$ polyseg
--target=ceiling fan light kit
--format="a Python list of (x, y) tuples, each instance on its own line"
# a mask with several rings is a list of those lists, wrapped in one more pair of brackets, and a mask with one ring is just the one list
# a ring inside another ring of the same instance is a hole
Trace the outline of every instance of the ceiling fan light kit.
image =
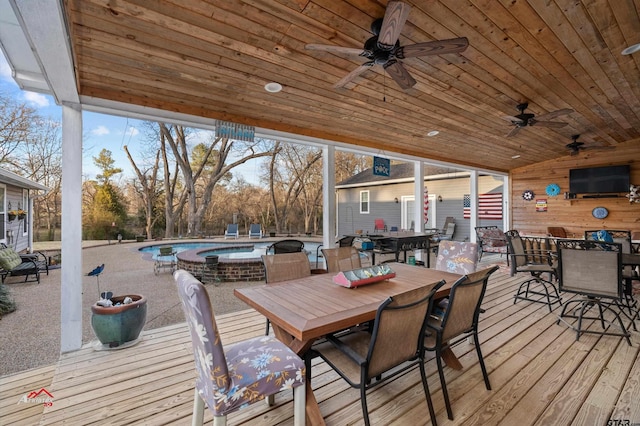
[(316, 44), (308, 44), (304, 47), (308, 50), (317, 50), (334, 53), (361, 56), (369, 60), (352, 71), (335, 84), (334, 88), (342, 88), (352, 81), (358, 76), (376, 65), (381, 65), (390, 77), (404, 90), (409, 89), (417, 83), (404, 66), (402, 60), (406, 58), (462, 52), (468, 47), (468, 39), (464, 37), (426, 42), (404, 46), (400, 46), (399, 37), (410, 12), (411, 8), (408, 4), (398, 1), (390, 1), (387, 6), (384, 18), (374, 20), (371, 26), (372, 36), (365, 43), (363, 49), (357, 49), (337, 46)]

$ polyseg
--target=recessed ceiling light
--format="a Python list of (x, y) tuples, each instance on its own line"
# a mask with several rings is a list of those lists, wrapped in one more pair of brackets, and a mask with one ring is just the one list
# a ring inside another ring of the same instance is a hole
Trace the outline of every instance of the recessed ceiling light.
[(521, 157), (520, 155), (514, 155), (510, 158), (515, 159), (517, 159)]
[(265, 90), (271, 93), (276, 93), (282, 90), (282, 85), (278, 83), (274, 82), (270, 82), (265, 85)]
[(435, 136), (439, 134), (439, 131), (435, 130), (431, 131), (430, 130), (427, 134), (427, 136), (431, 137)]
[(621, 52), (623, 56), (624, 55), (627, 55), (640, 51), (640, 43), (639, 43), (628, 47)]

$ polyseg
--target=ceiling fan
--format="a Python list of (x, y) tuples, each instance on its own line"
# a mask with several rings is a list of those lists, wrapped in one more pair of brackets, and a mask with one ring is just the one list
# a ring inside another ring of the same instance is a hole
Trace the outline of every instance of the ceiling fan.
[(579, 136), (581, 135), (577, 134), (572, 136), (572, 142), (564, 146), (569, 150), (570, 155), (573, 156), (577, 155), (580, 151), (585, 150), (592, 150), (590, 149), (601, 150), (613, 149), (616, 147), (610, 146), (584, 146), (584, 142), (578, 141)]
[(527, 102), (517, 105), (517, 108), (520, 114), (513, 116), (504, 116), (503, 118), (515, 126), (507, 135), (507, 137), (515, 136), (521, 129), (527, 126), (535, 126), (555, 128), (560, 128), (566, 126), (568, 123), (563, 122), (549, 121), (559, 116), (571, 113), (575, 111), (571, 109), (562, 109), (554, 111), (541, 115), (536, 118), (534, 114), (530, 113), (525, 113), (525, 110), (529, 107)]
[(468, 47), (468, 41), (466, 37), (419, 43), (401, 47), (398, 39), (410, 11), (411, 7), (405, 3), (398, 1), (390, 1), (387, 6), (384, 18), (376, 19), (371, 26), (372, 37), (365, 42), (363, 49), (317, 44), (307, 44), (304, 49), (323, 51), (342, 54), (362, 56), (369, 60), (348, 74), (335, 84), (335, 88), (343, 87), (361, 74), (370, 69), (375, 65), (380, 65), (402, 89), (408, 89), (414, 86), (416, 82), (403, 65), (401, 60), (406, 58), (462, 52)]

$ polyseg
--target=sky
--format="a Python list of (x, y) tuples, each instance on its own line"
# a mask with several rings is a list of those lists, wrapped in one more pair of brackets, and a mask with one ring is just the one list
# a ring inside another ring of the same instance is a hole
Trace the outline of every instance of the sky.
[[(139, 165), (143, 159), (141, 145), (144, 139), (142, 121), (135, 119), (83, 111), (83, 176), (87, 179), (93, 179), (100, 171), (93, 162), (93, 157), (97, 157), (103, 148), (109, 149), (115, 162), (114, 166), (123, 169), (123, 178), (134, 177), (135, 174), (123, 148), (126, 144), (132, 156)], [(0, 92), (8, 94), (20, 103), (24, 103), (33, 108), (42, 116), (50, 118), (61, 123), (62, 112), (52, 96), (21, 90), (11, 76), (11, 70), (4, 56), (0, 50)], [(256, 161), (251, 161), (233, 170), (234, 175), (241, 176), (248, 182), (257, 184), (259, 180), (260, 163)], [(206, 138), (208, 132), (203, 130), (196, 133), (195, 138)]]

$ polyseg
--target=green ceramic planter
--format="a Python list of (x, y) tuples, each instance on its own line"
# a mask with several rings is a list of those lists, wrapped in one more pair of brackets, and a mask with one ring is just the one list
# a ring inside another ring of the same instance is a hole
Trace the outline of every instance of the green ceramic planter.
[(92, 305), (92, 315), (91, 322), (94, 332), (102, 344), (112, 348), (137, 339), (145, 324), (147, 308), (147, 300), (144, 296), (138, 295), (124, 295), (110, 298), (115, 304), (121, 302), (127, 297), (132, 297), (133, 303), (129, 304), (123, 304), (119, 306), (105, 307), (98, 306), (97, 304)]

